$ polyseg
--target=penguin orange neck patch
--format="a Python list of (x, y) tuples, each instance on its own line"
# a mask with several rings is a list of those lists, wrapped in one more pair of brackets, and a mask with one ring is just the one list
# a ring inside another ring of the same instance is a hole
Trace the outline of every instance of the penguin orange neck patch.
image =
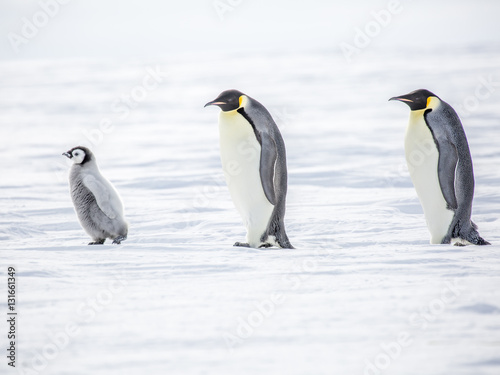
[(427, 103), (426, 108), (433, 108), (433, 109), (437, 108), (438, 105), (439, 107), (439, 100), (437, 97), (433, 96), (429, 96), (427, 99)]

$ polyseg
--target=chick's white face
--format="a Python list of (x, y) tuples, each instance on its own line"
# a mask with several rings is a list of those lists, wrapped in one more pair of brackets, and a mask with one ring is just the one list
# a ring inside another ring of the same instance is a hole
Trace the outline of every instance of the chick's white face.
[(75, 149), (74, 149), (71, 154), (72, 154), (72, 158), (71, 158), (75, 165), (76, 164), (81, 164), (85, 158), (86, 154), (82, 149), (77, 149), (79, 148)]

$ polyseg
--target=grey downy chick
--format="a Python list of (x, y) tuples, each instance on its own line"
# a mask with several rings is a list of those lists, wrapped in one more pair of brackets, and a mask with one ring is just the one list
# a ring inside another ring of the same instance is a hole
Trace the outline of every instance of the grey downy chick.
[(113, 186), (100, 172), (93, 154), (87, 147), (78, 146), (62, 154), (73, 161), (69, 177), (71, 197), (80, 223), (83, 228), (93, 240), (88, 245), (103, 244), (107, 238), (112, 239), (114, 244), (118, 244), (127, 239), (128, 229), (128, 225), (124, 218), (123, 205), (119, 195)]

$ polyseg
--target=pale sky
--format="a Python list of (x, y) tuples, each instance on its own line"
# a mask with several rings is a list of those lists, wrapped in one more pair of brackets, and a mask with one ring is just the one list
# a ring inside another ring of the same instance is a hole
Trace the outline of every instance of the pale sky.
[(202, 0), (186, 1), (144, 0), (140, 1), (112, 0), (0, 0), (0, 59), (105, 57), (118, 58), (156, 58), (181, 52), (242, 50), (281, 51), (317, 49), (339, 51), (342, 42), (356, 47), (355, 42), (364, 42), (358, 30), (372, 32), (368, 42), (375, 48), (390, 48), (438, 46), (465, 46), (486, 45), (500, 49), (500, 2), (494, 0), (392, 1), (343, 1), (321, 0), (309, 2), (294, 0)]

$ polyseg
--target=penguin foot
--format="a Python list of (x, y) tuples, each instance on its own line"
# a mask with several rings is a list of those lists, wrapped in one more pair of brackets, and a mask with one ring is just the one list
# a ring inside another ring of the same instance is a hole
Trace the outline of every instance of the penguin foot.
[(467, 244), (460, 242), (456, 242), (455, 241), (454, 246), (457, 246), (462, 247), (467, 246)]
[(273, 246), (273, 245), (268, 243), (264, 243), (260, 245), (259, 248), (269, 248)]
[(233, 246), (240, 247), (249, 247), (251, 246), (247, 243), (235, 242)]
[(125, 236), (120, 236), (116, 237), (113, 241), (112, 244), (122, 244), (120, 243), (128, 238)]
[(92, 242), (91, 242), (87, 245), (99, 245), (104, 244), (105, 240), (106, 239), (99, 239), (97, 240), (96, 240)]

